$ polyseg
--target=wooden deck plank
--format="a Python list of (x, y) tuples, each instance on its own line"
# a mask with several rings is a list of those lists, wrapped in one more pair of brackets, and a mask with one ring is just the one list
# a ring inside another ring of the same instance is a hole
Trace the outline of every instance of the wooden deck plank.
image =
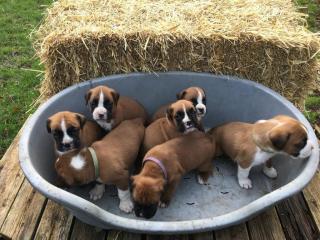
[(108, 232), (107, 240), (141, 240), (143, 235), (134, 233), (127, 232), (116, 230), (112, 230)]
[(106, 236), (106, 230), (101, 230), (84, 223), (79, 220), (75, 218), (75, 220), (71, 235), (71, 240), (86, 240), (90, 239), (99, 240), (104, 240)]
[(320, 233), (320, 172), (318, 169), (314, 177), (307, 187), (303, 190), (303, 193), (307, 204), (310, 210), (318, 230)]
[(73, 217), (68, 211), (61, 206), (54, 202), (50, 200), (48, 201), (37, 230), (35, 235), (35, 239), (43, 240), (67, 239), (71, 230), (71, 228)]
[(279, 219), (276, 212), (275, 208), (271, 208), (273, 209), (268, 210), (249, 221), (248, 222), (248, 229), (249, 235), (251, 239), (268, 240), (280, 240), (285, 239), (285, 236)]
[(1, 195), (0, 200), (0, 227), (3, 225), (4, 221), (21, 186), (24, 180), (24, 176), (20, 168), (18, 158), (18, 144), (20, 137), (21, 129), (19, 133), (16, 137), (13, 142), (8, 149), (3, 157), (0, 162), (0, 191)]
[(20, 190), (18, 193), (16, 198), (1, 228), (0, 232), (9, 237), (13, 239), (30, 239), (34, 233), (39, 222), (42, 212), (43, 207), (45, 203), (45, 197), (34, 190), (27, 180), (24, 180)]
[(249, 240), (249, 237), (247, 228), (245, 223), (230, 227), (229, 228), (215, 231), (215, 239), (218, 240), (231, 240), (235, 239), (240, 240)]
[(303, 197), (302, 193), (300, 193), (280, 203), (276, 206), (280, 220), (282, 224), (285, 235), (287, 239), (301, 239), (312, 240), (318, 238), (319, 234), (317, 227), (315, 224), (311, 214), (307, 206)]
[(214, 238), (214, 234), (211, 230), (210, 232), (199, 233), (190, 235), (189, 238), (191, 240), (212, 240), (216, 239)]
[(187, 235), (147, 235), (146, 238), (146, 240), (189, 240), (189, 236)]

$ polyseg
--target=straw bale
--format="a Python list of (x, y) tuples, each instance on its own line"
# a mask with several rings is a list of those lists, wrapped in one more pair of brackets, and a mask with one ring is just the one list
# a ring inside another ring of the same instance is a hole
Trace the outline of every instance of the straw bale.
[(306, 15), (299, 13), (290, 0), (141, 0), (137, 1), (117, 0), (60, 0), (52, 4), (39, 28), (33, 34), (36, 51), (45, 67), (45, 78), (42, 84), (41, 91), (43, 99), (50, 96), (70, 85), (99, 76), (140, 71), (147, 72), (178, 70), (234, 75), (256, 81), (271, 87), (298, 105), (309, 91), (315, 87), (318, 67), (316, 57), (319, 51), (319, 34), (309, 32), (306, 28)]

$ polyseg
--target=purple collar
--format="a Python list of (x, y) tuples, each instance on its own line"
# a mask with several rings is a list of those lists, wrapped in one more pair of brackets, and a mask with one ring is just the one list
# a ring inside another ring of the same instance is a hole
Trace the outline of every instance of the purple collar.
[(161, 169), (163, 173), (165, 179), (167, 182), (168, 175), (167, 177), (167, 172), (164, 165), (163, 164), (159, 159), (152, 157), (148, 157), (144, 159), (142, 163), (142, 165), (147, 161), (151, 161), (157, 164)]

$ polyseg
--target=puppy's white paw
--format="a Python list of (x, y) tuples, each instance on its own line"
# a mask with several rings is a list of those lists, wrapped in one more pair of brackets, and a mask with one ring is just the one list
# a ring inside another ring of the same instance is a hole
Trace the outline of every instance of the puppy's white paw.
[(200, 185), (207, 185), (210, 184), (206, 181), (204, 181), (200, 175), (197, 175), (197, 180)]
[(131, 199), (127, 199), (125, 200), (120, 200), (119, 208), (124, 212), (128, 213), (132, 212), (132, 211), (134, 207), (133, 202), (132, 203)]
[(252, 188), (252, 183), (250, 179), (248, 178), (241, 178), (243, 179), (238, 179), (238, 180), (240, 187), (245, 188), (243, 189), (248, 189)]
[(159, 202), (159, 207), (161, 208), (165, 208), (169, 205), (163, 202)]
[(267, 177), (272, 178), (276, 178), (277, 176), (277, 170), (273, 167), (267, 168), (269, 167), (264, 166), (263, 171), (263, 172)]
[(102, 198), (103, 194), (104, 194), (105, 188), (104, 184), (96, 184), (94, 188), (89, 192), (90, 198), (91, 200), (95, 201)]

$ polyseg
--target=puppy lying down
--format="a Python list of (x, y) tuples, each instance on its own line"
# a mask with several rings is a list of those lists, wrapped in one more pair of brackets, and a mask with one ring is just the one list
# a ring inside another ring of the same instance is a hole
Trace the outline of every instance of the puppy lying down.
[(133, 207), (133, 204), (130, 197), (129, 184), (129, 171), (136, 159), (144, 134), (144, 130), (143, 119), (138, 119), (130, 120), (126, 120), (120, 123), (119, 126), (106, 135), (102, 140), (94, 142), (89, 148), (84, 148), (79, 151), (73, 151), (58, 158), (55, 163), (55, 167), (58, 174), (69, 186), (82, 185), (95, 181), (97, 182), (95, 186), (90, 192), (90, 198), (93, 200), (101, 199), (105, 190), (105, 184), (113, 184), (117, 186), (120, 203), (119, 208), (123, 211), (128, 213), (132, 211)]
[(209, 177), (212, 173), (213, 168), (212, 161), (215, 151), (215, 142), (203, 132), (195, 131), (181, 137), (175, 138), (153, 148), (146, 153), (143, 162), (143, 167), (141, 171), (138, 175), (132, 177), (132, 195), (134, 202), (134, 209), (136, 216), (141, 217), (150, 218), (154, 216), (157, 210), (158, 205), (161, 207), (167, 207), (182, 176), (188, 172), (195, 169), (198, 173), (197, 179), (199, 184), (206, 184)]

